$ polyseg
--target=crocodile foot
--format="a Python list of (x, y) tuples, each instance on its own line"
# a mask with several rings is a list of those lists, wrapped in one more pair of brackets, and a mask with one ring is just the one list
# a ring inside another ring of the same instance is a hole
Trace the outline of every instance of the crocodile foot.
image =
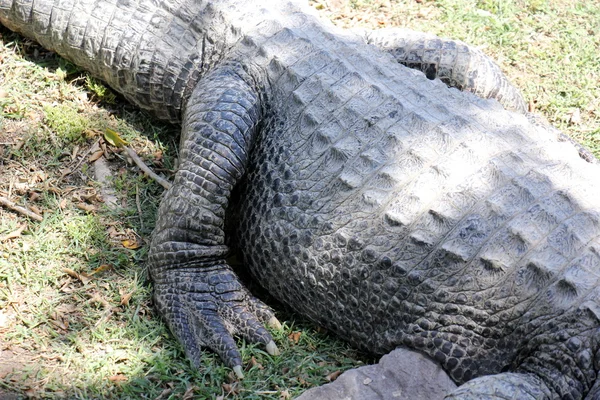
[(183, 346), (188, 357), (196, 366), (200, 365), (201, 348), (206, 347), (219, 354), (225, 364), (233, 369), (239, 378), (243, 378), (242, 367), (242, 359), (233, 336), (238, 335), (253, 343), (263, 343), (270, 355), (278, 355), (279, 351), (272, 337), (263, 324), (267, 324), (274, 328), (280, 328), (281, 325), (270, 308), (250, 294), (243, 286), (228, 265), (222, 264), (209, 268), (203, 267), (198, 269), (187, 267), (183, 270), (171, 271), (169, 282), (162, 282), (155, 286), (154, 299), (158, 309), (174, 334)]

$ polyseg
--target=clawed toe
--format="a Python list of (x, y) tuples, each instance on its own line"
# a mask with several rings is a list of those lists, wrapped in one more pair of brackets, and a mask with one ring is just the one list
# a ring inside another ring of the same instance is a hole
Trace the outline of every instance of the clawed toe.
[[(239, 379), (243, 378), (242, 359), (233, 335), (239, 335), (251, 343), (265, 344), (267, 353), (274, 356), (279, 355), (279, 350), (271, 335), (263, 325), (264, 324), (276, 329), (281, 329), (281, 325), (270, 308), (250, 294), (237, 280), (237, 278), (225, 265), (217, 274), (214, 270), (209, 274), (200, 273), (196, 276), (186, 278), (194, 280), (194, 285), (187, 284), (185, 280), (167, 285), (156, 284), (155, 289), (155, 301), (161, 313), (165, 318), (173, 333), (183, 345), (187, 355), (194, 364), (198, 365), (203, 347), (210, 349), (218, 354), (226, 365), (232, 368)], [(221, 289), (225, 284), (228, 289), (225, 296), (222, 290), (214, 290), (211, 285), (219, 285)]]
[(282, 330), (282, 325), (278, 319), (274, 316), (272, 318), (271, 317), (267, 323), (267, 324), (270, 328), (278, 331)]

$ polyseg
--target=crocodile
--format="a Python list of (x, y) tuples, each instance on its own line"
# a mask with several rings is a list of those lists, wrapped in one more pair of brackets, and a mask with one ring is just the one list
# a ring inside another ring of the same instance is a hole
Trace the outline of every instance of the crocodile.
[[(181, 124), (180, 162), (174, 180), (162, 199), (148, 257), (157, 309), (196, 365), (204, 348), (212, 349), (241, 377), (241, 359), (234, 336), (265, 345), (269, 354), (279, 351), (266, 325), (278, 326), (273, 311), (246, 290), (227, 261), (232, 250), (240, 254), (250, 274), (278, 300), (359, 348), (380, 355), (400, 346), (418, 351), (436, 360), (459, 386), (448, 399), (578, 399), (600, 393), (597, 377), (600, 366), (600, 196), (598, 163), (588, 162), (571, 142), (559, 140), (557, 131), (524, 112), (507, 111), (495, 100), (482, 99), (467, 90), (460, 91), (422, 73), (397, 63), (402, 49), (385, 48), (395, 40), (374, 39), (332, 27), (299, 1), (181, 0), (0, 0), (0, 22), (62, 55), (107, 82), (130, 101), (164, 119)], [(440, 71), (451, 66), (440, 59)]]

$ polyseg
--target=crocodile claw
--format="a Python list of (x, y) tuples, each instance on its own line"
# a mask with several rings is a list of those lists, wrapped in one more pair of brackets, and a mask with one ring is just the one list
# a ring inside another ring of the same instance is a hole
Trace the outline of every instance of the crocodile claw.
[(282, 325), (279, 320), (275, 317), (273, 316), (267, 323), (269, 327), (273, 329), (278, 331), (282, 330)]
[(268, 353), (268, 354), (276, 356), (280, 354), (279, 351), (279, 350), (274, 341), (270, 341), (266, 346), (266, 349)]
[(196, 269), (188, 268), (171, 274), (168, 282), (160, 282), (155, 285), (154, 298), (159, 311), (164, 317), (171, 330), (183, 345), (187, 356), (195, 365), (199, 366), (203, 347), (209, 348), (218, 354), (226, 365), (232, 368), (238, 378), (242, 378), (242, 358), (233, 336), (238, 335), (250, 342), (264, 344), (268, 353), (272, 355), (278, 355), (279, 351), (271, 335), (265, 328), (263, 324), (282, 327), (270, 308), (250, 294), (226, 264), (208, 269)]
[(243, 379), (244, 377), (244, 375), (242, 371), (242, 367), (241, 365), (237, 365), (233, 367), (233, 370), (236, 375), (238, 379)]

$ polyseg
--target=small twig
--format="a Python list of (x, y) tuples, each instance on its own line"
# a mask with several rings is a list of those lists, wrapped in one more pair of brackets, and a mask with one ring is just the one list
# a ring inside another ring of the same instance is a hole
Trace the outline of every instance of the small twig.
[(8, 197), (6, 198), (10, 198), (12, 196), (12, 192), (14, 185), (14, 178), (12, 179), (11, 180), (9, 184), (9, 188), (8, 192), (6, 196)]
[(69, 175), (78, 169), (81, 164), (86, 160), (88, 155), (91, 153), (92, 149), (96, 148), (97, 146), (99, 149), (99, 145), (100, 139), (98, 139), (95, 144), (89, 147), (86, 151), (80, 158), (76, 165), (68, 172), (62, 177), (60, 178), (63, 178), (68, 175)]
[(135, 151), (127, 146), (124, 145), (122, 146), (138, 167), (150, 177), (155, 180), (166, 189), (170, 188), (172, 184), (170, 182), (159, 176), (150, 169), (139, 157)]
[(18, 205), (7, 198), (0, 196), (0, 205), (2, 205), (13, 211), (20, 213), (30, 218), (39, 222), (43, 221), (43, 217), (36, 213), (24, 207)]
[(27, 223), (24, 223), (20, 226), (14, 231), (7, 234), (3, 236), (0, 236), (0, 242), (6, 241), (7, 240), (16, 238), (20, 236), (27, 226)]
[(143, 231), (144, 227), (142, 213), (141, 205), (140, 200), (139, 191), (139, 187), (136, 183), (136, 204), (138, 212), (140, 223), (141, 228)]

